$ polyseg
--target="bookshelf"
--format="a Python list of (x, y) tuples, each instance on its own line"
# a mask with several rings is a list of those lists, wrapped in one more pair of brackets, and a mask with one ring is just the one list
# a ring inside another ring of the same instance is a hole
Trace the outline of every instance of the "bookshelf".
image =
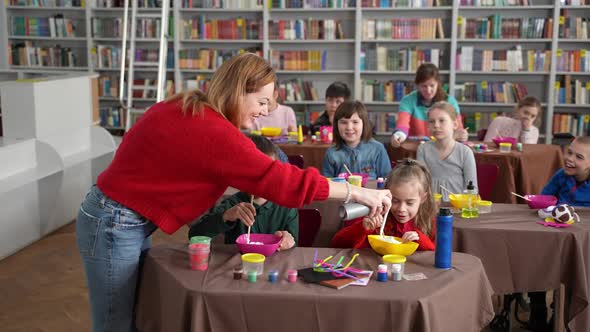
[[(511, 112), (519, 92), (538, 96), (544, 106), (541, 131), (546, 143), (551, 142), (555, 119), (572, 131), (579, 121), (589, 122), (590, 82), (588, 25), (590, 18), (590, 2), (586, 0), (534, 0), (530, 6), (527, 0), (450, 0), (395, 1), (393, 6), (379, 6), (388, 2), (369, 0), (314, 1), (261, 0), (253, 1), (220, 1), (218, 8), (201, 8), (211, 2), (203, 0), (171, 0), (171, 40), (168, 68), (169, 92), (204, 86), (222, 61), (242, 51), (256, 52), (272, 62), (286, 97), (285, 104), (295, 108), (299, 123), (309, 121), (311, 114), (322, 112), (325, 89), (333, 81), (344, 81), (349, 85), (354, 97), (366, 103), (384, 139), (394, 123), (400, 95), (412, 89), (415, 69), (421, 61), (437, 62), (448, 92), (458, 97), (461, 111), (472, 126), (472, 135), (481, 126), (488, 126), (481, 119), (491, 118), (501, 112)], [(101, 109), (116, 113), (118, 108), (116, 94), (118, 82), (118, 66), (100, 65), (96, 59), (101, 50), (109, 60), (116, 59), (120, 41), (116, 27), (122, 14), (121, 1), (94, 0), (77, 7), (74, 0), (46, 0), (47, 6), (33, 7), (28, 0), (4, 0), (0, 6), (0, 21), (7, 22), (0, 27), (0, 39), (4, 44), (49, 47), (59, 45), (74, 52), (75, 67), (15, 65), (6, 52), (0, 55), (0, 69), (22, 72), (81, 71), (98, 72), (101, 76)], [(52, 17), (59, 14), (78, 23), (75, 36), (60, 38), (26, 35), (14, 36), (11, 23), (18, 17)], [(160, 1), (139, 0), (140, 12), (157, 13)], [(147, 35), (137, 46), (148, 54), (157, 46), (157, 39)], [(145, 82), (156, 77), (156, 70), (140, 69), (136, 75)], [(144, 94), (134, 97), (139, 106), (148, 106), (156, 100)], [(117, 129), (111, 118), (108, 128)], [(337, 4), (331, 9), (321, 4)]]

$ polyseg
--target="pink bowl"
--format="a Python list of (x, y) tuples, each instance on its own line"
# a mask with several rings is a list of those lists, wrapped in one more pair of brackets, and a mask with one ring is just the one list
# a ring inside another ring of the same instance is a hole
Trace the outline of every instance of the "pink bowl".
[(511, 143), (513, 149), (516, 148), (517, 139), (512, 137), (506, 137), (498, 138), (500, 137), (494, 137), (492, 140), (496, 145), (499, 149), (500, 143)]
[[(354, 175), (358, 175), (362, 177), (362, 186), (364, 187), (366, 184), (369, 178), (369, 174), (367, 173), (357, 173), (353, 172), (352, 174)], [(349, 174), (347, 173), (340, 173), (337, 177), (344, 178), (347, 180), (348, 180)]]
[(250, 234), (250, 242), (259, 242), (264, 243), (260, 245), (256, 244), (251, 244), (247, 243), (247, 234), (243, 234), (239, 236), (236, 240), (236, 244), (239, 250), (243, 253), (258, 253), (268, 257), (276, 251), (280, 244), (281, 238), (272, 234), (257, 234)]
[(558, 200), (557, 197), (550, 195), (524, 195), (530, 200), (526, 202), (531, 209), (544, 209), (550, 206), (555, 205), (556, 205)]

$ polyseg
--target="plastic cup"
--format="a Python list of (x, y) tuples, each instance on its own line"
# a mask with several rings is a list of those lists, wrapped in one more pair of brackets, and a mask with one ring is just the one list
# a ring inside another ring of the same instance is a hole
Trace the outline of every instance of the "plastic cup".
[(348, 182), (352, 185), (358, 186), (361, 187), (362, 185), (362, 176), (358, 175), (350, 175), (348, 178)]
[(503, 142), (501, 143), (500, 144), (500, 152), (507, 153), (511, 152), (512, 144), (507, 142)]
[(208, 263), (210, 251), (210, 245), (202, 243), (191, 243), (188, 248), (189, 256), (190, 268), (193, 270), (198, 270), (203, 271), (208, 269)]

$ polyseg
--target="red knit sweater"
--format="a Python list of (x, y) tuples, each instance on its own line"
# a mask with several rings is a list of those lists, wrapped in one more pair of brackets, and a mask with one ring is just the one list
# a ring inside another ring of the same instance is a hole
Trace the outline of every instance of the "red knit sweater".
[[(368, 240), (368, 235), (375, 234), (379, 234), (379, 228), (372, 231), (367, 231), (364, 227), (362, 223), (363, 218), (359, 218), (350, 221), (341, 229), (334, 236), (331, 243), (331, 247), (338, 248), (366, 248), (370, 247)], [(400, 237), (401, 238), (405, 232), (416, 231), (419, 236), (418, 244), (419, 244), (418, 250), (435, 250), (434, 235), (430, 238), (418, 229), (415, 225), (413, 219), (405, 223), (399, 223), (395, 218), (390, 215), (384, 228), (385, 235)], [(432, 229), (432, 234), (434, 234), (436, 230)]]
[(150, 220), (166, 233), (171, 234), (183, 225), (191, 222), (214, 204), (229, 186), (259, 196), (286, 207), (300, 207), (313, 201), (327, 199), (329, 192), (328, 182), (315, 168), (301, 169), (272, 159), (258, 150), (252, 141), (218, 113), (208, 108), (194, 116), (182, 114), (178, 104), (162, 102), (152, 106), (124, 137), (111, 164), (98, 178), (97, 185), (107, 196), (133, 210)]

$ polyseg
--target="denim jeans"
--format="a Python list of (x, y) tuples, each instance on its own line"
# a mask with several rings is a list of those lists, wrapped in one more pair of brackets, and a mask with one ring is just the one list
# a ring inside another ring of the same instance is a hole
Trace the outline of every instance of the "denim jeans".
[(81, 205), (76, 222), (76, 235), (78, 248), (83, 261), (89, 292), (93, 329), (94, 332), (123, 332), (135, 331), (133, 315), (140, 263), (146, 250), (151, 244), (150, 236), (157, 227), (147, 219), (104, 195), (97, 186), (93, 186)]

